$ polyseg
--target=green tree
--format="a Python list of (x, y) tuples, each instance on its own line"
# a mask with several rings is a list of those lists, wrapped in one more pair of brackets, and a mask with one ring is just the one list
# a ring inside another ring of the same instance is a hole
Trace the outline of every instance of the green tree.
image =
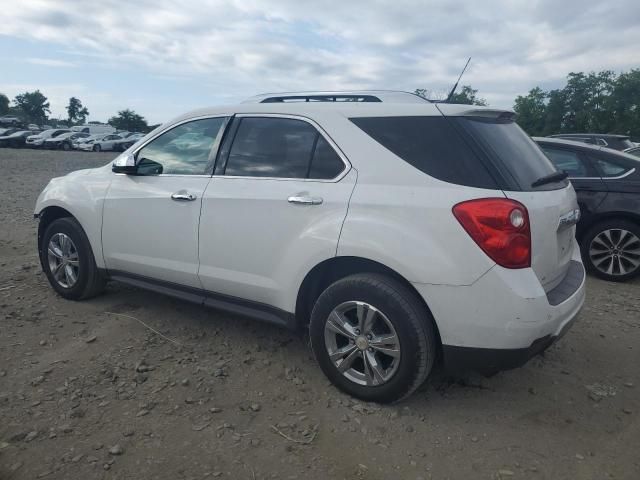
[(108, 121), (109, 124), (119, 130), (146, 132), (149, 128), (146, 120), (140, 115), (129, 109), (124, 109), (126, 110), (119, 111), (117, 116), (111, 117)]
[(531, 135), (535, 136), (542, 135), (545, 127), (546, 113), (546, 107), (547, 93), (538, 87), (534, 87), (526, 96), (518, 96), (515, 101), (514, 110), (516, 112), (519, 125), (527, 132)]
[[(464, 85), (457, 93), (454, 93), (448, 103), (477, 105), (482, 106), (486, 106), (487, 104), (486, 100), (477, 96), (477, 90), (468, 85)], [(441, 101), (445, 101), (447, 97), (442, 95), (435, 95), (433, 91), (423, 88), (417, 88), (413, 93), (423, 98)]]
[(607, 100), (607, 109), (611, 114), (613, 125), (611, 130), (620, 133), (628, 134), (637, 141), (640, 137), (640, 69), (633, 69), (629, 72), (620, 74), (613, 83), (612, 91)]
[(45, 96), (38, 90), (31, 92), (26, 92), (16, 96), (13, 102), (19, 113), (27, 122), (42, 124), (46, 122), (47, 116), (50, 112), (50, 104), (46, 96)]
[(459, 92), (455, 92), (452, 96), (448, 103), (457, 104), (465, 104), (482, 106), (486, 106), (487, 104), (486, 100), (477, 96), (478, 90), (474, 89), (468, 85), (464, 85)]
[(565, 123), (566, 107), (566, 99), (564, 90), (556, 89), (547, 93), (548, 102), (546, 107), (545, 114), (544, 127), (542, 133), (545, 136), (557, 133), (568, 133), (572, 130), (568, 130)]
[(10, 112), (9, 111), (9, 98), (5, 95), (1, 93), (0, 94), (0, 115), (5, 115)]
[(75, 97), (71, 97), (69, 100), (69, 104), (66, 108), (68, 115), (68, 122), (69, 126), (76, 124), (83, 124), (89, 114), (88, 109), (82, 105), (82, 103), (79, 99)]

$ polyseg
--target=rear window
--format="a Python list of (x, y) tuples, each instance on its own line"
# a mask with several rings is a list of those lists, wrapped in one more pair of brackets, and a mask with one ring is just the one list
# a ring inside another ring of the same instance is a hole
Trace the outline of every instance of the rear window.
[(483, 162), (468, 144), (452, 123), (442, 116), (412, 116), (408, 117), (362, 117), (349, 119), (356, 125), (375, 140), (403, 160), (419, 170), (435, 178), (451, 183), (473, 187), (493, 189), (500, 188)]
[(563, 188), (568, 184), (567, 180), (549, 183), (533, 188), (532, 184), (537, 180), (550, 175), (558, 171), (541, 150), (521, 128), (513, 121), (509, 119), (476, 117), (458, 117), (453, 120), (460, 125), (480, 147), (492, 164), (503, 174), (512, 178), (518, 189), (523, 191), (542, 190), (549, 190)]

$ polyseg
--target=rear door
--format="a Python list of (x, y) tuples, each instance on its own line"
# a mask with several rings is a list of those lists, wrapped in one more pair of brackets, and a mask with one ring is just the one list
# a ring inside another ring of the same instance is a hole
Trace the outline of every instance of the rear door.
[(355, 184), (355, 172), (333, 143), (315, 123), (300, 117), (272, 115), (237, 115), (226, 137), (212, 179), (204, 194), (199, 234), (200, 252), (199, 276), (205, 290), (266, 304), (292, 311), (291, 296), (299, 272), (305, 272), (318, 263), (335, 255), (340, 230), (347, 211), (348, 200)]
[(567, 180), (543, 183), (537, 186), (537, 181), (557, 172), (556, 168), (529, 136), (524, 133), (510, 115), (500, 114), (494, 117), (465, 115), (454, 120), (465, 130), (486, 157), (504, 177), (505, 186), (503, 190), (506, 197), (520, 202), (527, 208), (530, 220), (532, 248), (531, 265), (545, 291), (551, 290), (564, 279), (574, 252), (575, 224), (577, 220), (578, 205), (575, 191)]
[(579, 206), (581, 211), (581, 218), (586, 218), (596, 213), (599, 207), (607, 196), (607, 188), (602, 179), (591, 158), (578, 149), (552, 144), (545, 144), (543, 141), (540, 145), (542, 149), (558, 170), (566, 171), (569, 175), (569, 178), (576, 192)]

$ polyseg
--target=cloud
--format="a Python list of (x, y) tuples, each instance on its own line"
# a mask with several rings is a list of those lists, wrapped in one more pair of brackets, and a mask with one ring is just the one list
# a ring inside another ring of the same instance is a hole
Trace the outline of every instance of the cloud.
[(341, 0), (314, 2), (299, 0), (262, 1), (258, 0), (193, 0), (183, 3), (166, 0), (143, 0), (128, 2), (125, 9), (118, 0), (104, 0), (89, 13), (72, 0), (25, 0), (4, 5), (0, 12), (0, 34), (64, 46), (65, 51), (118, 69), (137, 68), (156, 76), (189, 78), (212, 86), (220, 97), (243, 97), (264, 91), (321, 89), (388, 88), (412, 90), (420, 86), (441, 94), (450, 88), (469, 55), (474, 59), (462, 82), (473, 85), (492, 105), (511, 106), (514, 97), (539, 84), (561, 84), (568, 72), (606, 69), (623, 70), (638, 66), (638, 57), (640, 4), (635, 0), (617, 0), (616, 7), (594, 0), (486, 0), (482, 2), (442, 0), (423, 1)]
[(72, 68), (78, 66), (74, 63), (66, 61), (47, 58), (27, 58), (25, 61), (28, 63), (32, 64), (58, 68)]

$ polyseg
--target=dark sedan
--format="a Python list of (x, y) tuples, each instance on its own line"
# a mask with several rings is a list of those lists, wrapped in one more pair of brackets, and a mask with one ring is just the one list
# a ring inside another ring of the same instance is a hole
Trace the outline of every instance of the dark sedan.
[(581, 218), (577, 226), (576, 235), (580, 245), (584, 263), (589, 271), (602, 278), (613, 281), (626, 281), (640, 274), (640, 159), (631, 155), (610, 149), (567, 140), (546, 137), (534, 139), (558, 169), (567, 172), (577, 194), (581, 212)]
[(21, 131), (16, 131), (10, 134), (5, 134), (0, 137), (0, 147), (10, 147), (15, 148), (24, 147), (27, 137), (34, 134), (34, 132), (30, 130), (23, 130)]

